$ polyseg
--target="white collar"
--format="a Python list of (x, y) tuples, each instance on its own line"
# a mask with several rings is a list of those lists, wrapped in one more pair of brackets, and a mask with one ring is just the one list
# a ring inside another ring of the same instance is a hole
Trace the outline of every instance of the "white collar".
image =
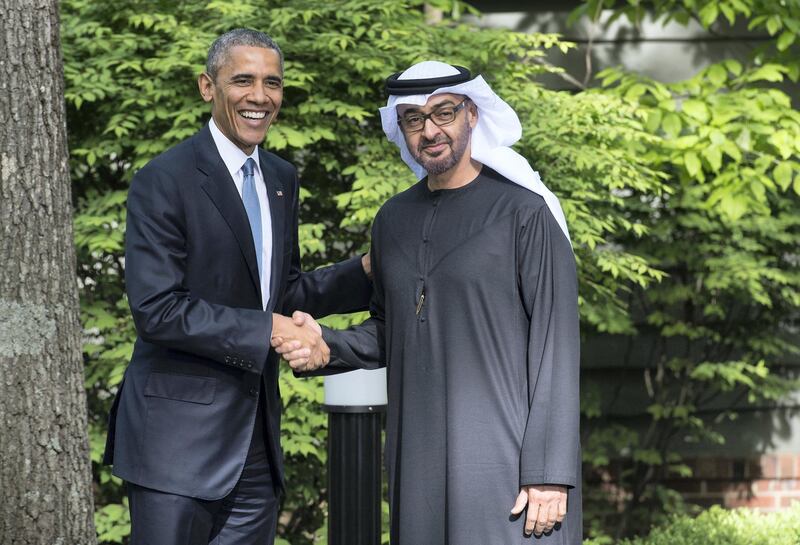
[(256, 146), (250, 155), (245, 154), (242, 150), (223, 134), (216, 124), (212, 116), (209, 122), (209, 126), (213, 140), (220, 155), (232, 178), (236, 180), (236, 176), (248, 158), (253, 158), (255, 162), (257, 172), (260, 172), (260, 168), (258, 152), (258, 146)]

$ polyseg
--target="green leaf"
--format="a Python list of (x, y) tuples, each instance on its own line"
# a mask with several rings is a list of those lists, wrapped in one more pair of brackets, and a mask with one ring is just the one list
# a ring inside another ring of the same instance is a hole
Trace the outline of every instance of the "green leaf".
[(800, 63), (795, 63), (787, 66), (787, 75), (791, 81), (796, 82), (800, 79)]
[(779, 130), (774, 132), (769, 136), (768, 140), (777, 150), (780, 155), (783, 159), (787, 159), (792, 156), (794, 147), (794, 138), (790, 132), (786, 130)]
[(773, 171), (773, 176), (775, 181), (781, 189), (786, 190), (789, 188), (792, 183), (793, 171), (792, 163), (788, 161), (782, 161)]
[(707, 122), (709, 118), (709, 112), (706, 104), (698, 100), (690, 99), (684, 101), (681, 106), (682, 111), (691, 117), (703, 123)]
[(742, 161), (743, 159), (740, 149), (732, 141), (726, 140), (720, 144), (721, 149), (731, 158), (738, 163)]
[(718, 172), (720, 170), (722, 163), (722, 154), (720, 148), (717, 146), (711, 145), (713, 146), (708, 146), (701, 151), (702, 156), (707, 160), (711, 168), (714, 172)]
[(732, 7), (726, 4), (720, 4), (719, 8), (723, 13), (730, 24), (733, 25), (735, 21), (736, 16), (734, 11)]
[(776, 46), (779, 51), (784, 51), (790, 47), (794, 42), (796, 38), (796, 34), (792, 32), (787, 30), (782, 33), (779, 37), (776, 43)]
[(636, 83), (628, 88), (625, 94), (625, 99), (631, 101), (638, 101), (643, 94), (648, 90), (646, 86), (640, 83)]
[(767, 21), (766, 27), (770, 35), (774, 35), (783, 27), (782, 22), (780, 16), (776, 15), (770, 17)]
[(662, 123), (662, 127), (666, 134), (671, 137), (676, 138), (680, 133), (682, 124), (679, 116), (675, 113), (669, 112), (664, 117)]
[(712, 25), (717, 18), (719, 13), (718, 6), (716, 2), (709, 2), (700, 10), (698, 14), (701, 22), (703, 26), (708, 27)]
[(662, 110), (653, 110), (649, 112), (645, 126), (647, 131), (651, 133), (655, 133), (661, 123), (662, 117)]
[(732, 72), (735, 76), (739, 76), (742, 72), (742, 67), (741, 63), (732, 59), (730, 59), (723, 62), (728, 71)]
[(748, 197), (744, 195), (739, 195), (729, 194), (720, 199), (719, 206), (720, 211), (732, 221), (738, 221), (747, 211), (749, 207)]
[(751, 134), (749, 128), (745, 127), (736, 139), (736, 145), (740, 148), (745, 151), (749, 151), (751, 148)]
[(710, 67), (707, 74), (709, 80), (714, 86), (718, 87), (724, 84), (727, 79), (727, 72), (726, 68), (718, 64), (715, 64)]
[(689, 153), (684, 154), (684, 161), (687, 171), (690, 176), (695, 177), (701, 172), (702, 168), (701, 162), (696, 153), (692, 152), (687, 152)]
[(778, 82), (783, 81), (786, 68), (775, 64), (769, 64), (756, 69), (747, 76), (747, 80), (751, 82), (761, 81)]
[(662, 463), (663, 458), (659, 452), (655, 449), (636, 449), (633, 454), (633, 460), (643, 463), (647, 465), (657, 465)]

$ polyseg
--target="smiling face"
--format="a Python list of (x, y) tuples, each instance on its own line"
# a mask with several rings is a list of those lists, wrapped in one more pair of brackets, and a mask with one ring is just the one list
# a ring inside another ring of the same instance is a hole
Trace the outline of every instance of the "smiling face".
[[(421, 130), (409, 133), (404, 128), (403, 133), (409, 150), (414, 158), (430, 175), (438, 176), (469, 162), (470, 154), (466, 153), (469, 149), (472, 129), (477, 122), (477, 115), (473, 104), (467, 100), (466, 106), (458, 111), (453, 122), (443, 126), (438, 126), (430, 119), (426, 119)], [(397, 106), (398, 114), (401, 119), (412, 113), (429, 114), (444, 108), (454, 108), (467, 98), (461, 95), (442, 93), (430, 97), (424, 106), (403, 105)]]
[(222, 133), (248, 155), (263, 141), (270, 125), (275, 118), (281, 106), (283, 95), (283, 83), (279, 53), (273, 49), (251, 46), (234, 46), (228, 52), (214, 79), (206, 72), (197, 79), (201, 94), (205, 102), (212, 102), (212, 117)]

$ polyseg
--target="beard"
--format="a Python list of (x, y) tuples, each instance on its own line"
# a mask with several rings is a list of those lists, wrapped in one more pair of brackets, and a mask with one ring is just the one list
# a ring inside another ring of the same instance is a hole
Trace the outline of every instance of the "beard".
[[(428, 139), (422, 136), (416, 149), (411, 151), (413, 157), (428, 173), (435, 176), (443, 174), (457, 165), (463, 156), (469, 141), (470, 128), (465, 119), (464, 122), (458, 131), (454, 139), (442, 133), (434, 139)], [(442, 156), (446, 151), (445, 149), (437, 156), (433, 157), (424, 153), (424, 147), (445, 143), (450, 149), (450, 154)]]

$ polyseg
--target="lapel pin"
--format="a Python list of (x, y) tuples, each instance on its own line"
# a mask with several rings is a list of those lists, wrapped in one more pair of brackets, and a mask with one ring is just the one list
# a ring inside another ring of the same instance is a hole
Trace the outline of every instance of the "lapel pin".
[(276, 192), (277, 196), (281, 197), (283, 196), (283, 192), (281, 190), (277, 190)]

